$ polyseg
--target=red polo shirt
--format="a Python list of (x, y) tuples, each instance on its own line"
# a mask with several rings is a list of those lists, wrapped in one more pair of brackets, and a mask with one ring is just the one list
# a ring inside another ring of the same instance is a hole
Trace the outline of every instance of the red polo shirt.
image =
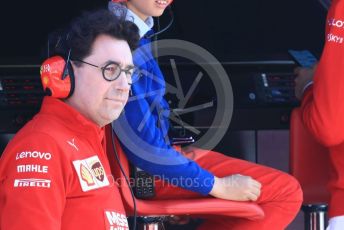
[(33, 229), (37, 230), (58, 229), (70, 230), (81, 229), (118, 229), (125, 230), (129, 229), (122, 202), (117, 185), (112, 177), (108, 160), (104, 150), (103, 130), (62, 101), (47, 96), (43, 102), (41, 110), (37, 115), (20, 130), (6, 148), (0, 160), (0, 229), (12, 230), (17, 229)]

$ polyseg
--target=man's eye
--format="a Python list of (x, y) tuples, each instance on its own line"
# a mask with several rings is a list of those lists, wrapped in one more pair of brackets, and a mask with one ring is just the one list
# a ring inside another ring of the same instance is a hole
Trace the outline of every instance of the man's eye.
[(111, 66), (113, 67), (110, 66), (108, 67), (106, 67), (105, 70), (106, 71), (110, 73), (114, 73), (116, 71), (116, 67)]

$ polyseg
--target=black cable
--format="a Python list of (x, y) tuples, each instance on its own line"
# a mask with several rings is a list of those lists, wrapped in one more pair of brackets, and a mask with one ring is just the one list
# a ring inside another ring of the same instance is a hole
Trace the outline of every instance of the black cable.
[(47, 58), (51, 57), (50, 56), (50, 39), (48, 39), (47, 44)]
[[(114, 138), (115, 138), (114, 133), (113, 124), (111, 124), (111, 131), (112, 145), (115, 155), (116, 159), (122, 173), (125, 178), (127, 184), (130, 190), (132, 197), (134, 209), (133, 212), (133, 219), (134, 217), (133, 224), (133, 230), (136, 230), (136, 222), (137, 214), (136, 201), (134, 193), (130, 185), (129, 179), (128, 178), (123, 168), (118, 155), (115, 145)], [(122, 186), (121, 184), (120, 186)]]
[[(160, 23), (160, 19), (158, 16), (157, 21), (157, 31), (160, 31), (161, 29)], [(155, 40), (157, 40), (158, 36), (158, 34), (155, 34), (154, 39)]]
[(186, 131), (184, 123), (179, 114), (177, 112), (176, 113), (174, 109), (171, 110), (173, 114), (177, 116), (177, 117), (180, 121), (181, 124), (180, 124), (182, 128), (182, 130), (180, 134), (181, 134), (180, 136), (184, 137), (186, 133)]
[[(111, 125), (112, 129), (111, 131), (112, 143), (112, 147), (113, 147), (116, 159), (122, 173), (125, 178), (126, 182), (129, 187), (132, 197), (134, 209), (133, 212), (133, 219), (134, 217), (133, 224), (133, 230), (136, 230), (136, 224), (137, 212), (135, 196), (130, 184), (129, 180), (121, 164), (115, 145), (114, 138), (113, 124)], [(170, 5), (169, 7), (168, 5), (168, 9), (171, 19), (169, 23), (166, 27), (161, 30), (160, 29), (160, 22), (158, 22), (159, 31), (155, 33), (144, 37), (149, 39), (155, 37), (157, 40), (157, 36), (165, 31), (170, 28), (174, 21), (174, 17), (173, 12)]]
[[(174, 15), (171, 7), (170, 4), (167, 8), (170, 16), (171, 18), (169, 23), (166, 27), (161, 30), (157, 31), (157, 32), (150, 35), (147, 35), (144, 37), (149, 39), (155, 36), (157, 36), (164, 32), (170, 28), (174, 21)], [(160, 25), (159, 26), (160, 28)]]
[[(160, 63), (159, 65), (158, 47), (158, 43), (156, 42), (158, 39), (158, 34), (153, 34), (153, 41), (154, 47), (151, 48), (153, 48), (154, 56), (156, 59), (157, 64), (159, 67)], [(157, 21), (157, 31), (160, 31), (160, 20), (158, 16)], [(147, 36), (148, 40), (151, 36)]]

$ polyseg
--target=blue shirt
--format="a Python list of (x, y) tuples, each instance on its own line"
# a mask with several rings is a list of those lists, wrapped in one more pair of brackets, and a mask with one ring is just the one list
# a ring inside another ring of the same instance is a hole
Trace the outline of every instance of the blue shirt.
[[(176, 151), (170, 144), (167, 136), (169, 127), (169, 106), (164, 98), (165, 90), (165, 83), (163, 75), (152, 53), (151, 46), (151, 40), (143, 36), (140, 40), (139, 48), (133, 55), (135, 65), (139, 67), (143, 73), (139, 81), (132, 85), (132, 94), (120, 118), (114, 122), (114, 129), (130, 162), (136, 166), (149, 173), (157, 176), (177, 186), (206, 195), (211, 191), (214, 183), (214, 176), (209, 172), (201, 168), (197, 163), (184, 157), (180, 152)], [(148, 34), (153, 32), (149, 30)]]

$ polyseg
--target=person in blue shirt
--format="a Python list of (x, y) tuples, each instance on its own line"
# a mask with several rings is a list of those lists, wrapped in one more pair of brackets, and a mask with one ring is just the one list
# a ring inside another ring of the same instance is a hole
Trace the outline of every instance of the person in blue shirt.
[(201, 225), (198, 229), (208, 229), (214, 226), (218, 229), (241, 229), (284, 229), (294, 219), (302, 203), (302, 192), (299, 184), (294, 178), (287, 174), (274, 169), (231, 157), (212, 151), (194, 148), (187, 151), (178, 151), (177, 147), (171, 145), (168, 137), (169, 123), (169, 106), (164, 97), (166, 85), (163, 75), (152, 53), (151, 40), (154, 33), (152, 29), (154, 24), (153, 18), (161, 15), (172, 0), (134, 0), (124, 1), (114, 0), (109, 2), (108, 9), (118, 16), (125, 16), (127, 20), (132, 21), (138, 26), (141, 38), (139, 44), (140, 48), (133, 54), (134, 64), (141, 69), (141, 77), (131, 85), (131, 95), (121, 117), (113, 123), (113, 127), (130, 162), (137, 167), (159, 178), (156, 182), (156, 199), (177, 198), (189, 198), (208, 195), (219, 198), (236, 201), (250, 201), (255, 202), (261, 206), (265, 213), (265, 219), (254, 221), (236, 218), (211, 217)]

